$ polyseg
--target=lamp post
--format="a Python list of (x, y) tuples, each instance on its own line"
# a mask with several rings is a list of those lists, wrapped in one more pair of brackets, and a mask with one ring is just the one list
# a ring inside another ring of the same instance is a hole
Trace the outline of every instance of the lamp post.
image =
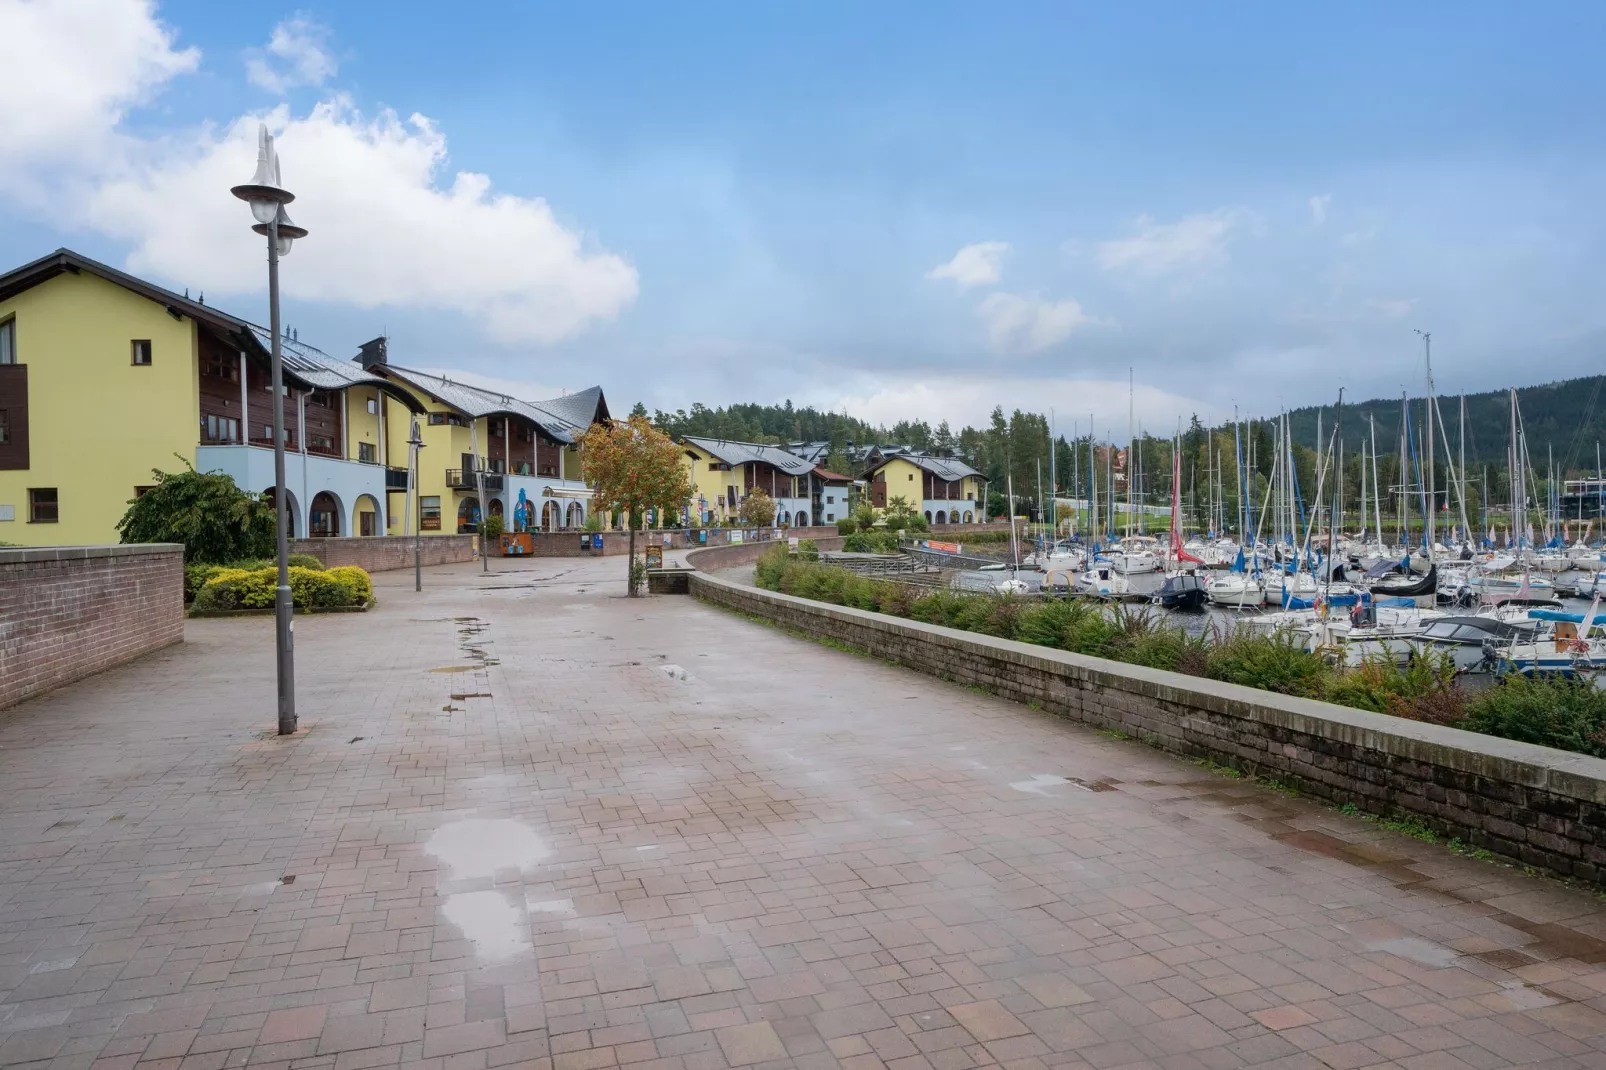
[(408, 444), (410, 449), (409, 472), (410, 492), (416, 504), (417, 517), (414, 526), (415, 592), (421, 592), (421, 499), (417, 489), (418, 478), (419, 450), (424, 448), (419, 422), (415, 418), (411, 423), (411, 432)]
[(265, 124), (259, 128), (259, 156), (252, 182), (231, 188), (232, 195), (247, 202), (256, 221), (253, 231), (267, 238), (268, 254), (271, 349), (271, 389), (273, 400), (277, 578), (275, 609), (278, 733), (285, 736), (296, 731), (293, 653), (293, 606), (288, 574), (288, 511), (285, 474), (285, 435), (281, 333), (278, 285), (278, 258), (287, 255), (294, 239), (306, 236), (307, 231), (291, 222), (284, 208), (295, 196), (280, 185), (278, 157)]

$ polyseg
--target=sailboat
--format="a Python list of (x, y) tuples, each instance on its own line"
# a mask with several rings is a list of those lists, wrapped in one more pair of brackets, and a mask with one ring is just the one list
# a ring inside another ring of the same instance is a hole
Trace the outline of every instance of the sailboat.
[(1165, 608), (1177, 610), (1202, 610), (1207, 598), (1207, 588), (1195, 569), (1204, 562), (1186, 550), (1181, 530), (1180, 505), (1181, 460), (1179, 438), (1173, 442), (1171, 522), (1169, 540), (1167, 568), (1163, 585), (1154, 597), (1155, 602)]

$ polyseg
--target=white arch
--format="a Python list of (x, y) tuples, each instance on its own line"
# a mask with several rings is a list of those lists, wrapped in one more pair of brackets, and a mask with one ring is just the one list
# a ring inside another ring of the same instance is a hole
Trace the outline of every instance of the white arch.
[(577, 501), (571, 501), (566, 509), (565, 528), (580, 528), (584, 526), (585, 520), (585, 512), (583, 504)]
[(354, 536), (360, 535), (360, 525), (358, 521), (359, 514), (364, 510), (364, 503), (367, 502), (376, 516), (376, 533), (382, 535), (386, 533), (386, 519), (384, 510), (374, 495), (365, 493), (357, 496), (352, 508), (351, 521), (346, 530), (347, 534)]
[[(293, 491), (287, 487), (285, 492), (290, 514), (289, 537), (293, 539), (307, 537), (306, 526), (303, 519), (299, 503)], [(270, 503), (273, 499), (275, 488), (271, 486), (262, 492)]]

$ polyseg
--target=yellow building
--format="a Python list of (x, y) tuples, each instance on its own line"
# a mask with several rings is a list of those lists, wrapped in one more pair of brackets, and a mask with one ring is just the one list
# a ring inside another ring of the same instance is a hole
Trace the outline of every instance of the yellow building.
[[(591, 491), (584, 481), (584, 461), (579, 441), (591, 424), (610, 419), (603, 391), (597, 386), (548, 401), (530, 402), (390, 362), (382, 338), (366, 344), (359, 358), (367, 372), (384, 378), (394, 388), (405, 392), (419, 405), (418, 430), (423, 445), (418, 464), (417, 519), (424, 533), (471, 531), (478, 522), (481, 492), (490, 515), (502, 517), (506, 530), (558, 530), (583, 528), (590, 510)], [(390, 424), (387, 447), (396, 458), (407, 458), (410, 425), (398, 419)]]
[(779, 446), (699, 437), (683, 437), (680, 442), (695, 494), (687, 509), (705, 525), (722, 526), (736, 524), (742, 503), (756, 489), (761, 489), (776, 502), (776, 525), (799, 527), (832, 522), (847, 515), (849, 481)]
[[(245, 489), (261, 492), (274, 487), (267, 331), (239, 318), (64, 249), (0, 276), (0, 542), (27, 545), (101, 544), (118, 542), (116, 526), (131, 500), (154, 482), (153, 470), (178, 471), (185, 465), (228, 473)], [(413, 407), (412, 399), (354, 362), (337, 360), (293, 340), (285, 341), (284, 365), (288, 494), (296, 536), (383, 532), (387, 477), (377, 445), (371, 400), (388, 398), (392, 409)]]
[(901, 498), (933, 524), (978, 522), (984, 518), (981, 501), (982, 477), (975, 469), (956, 459), (911, 452), (886, 457), (874, 463), (864, 475), (868, 479), (871, 504), (884, 509), (894, 498)]
[[(268, 331), (245, 320), (64, 249), (0, 276), (0, 544), (55, 545), (116, 543), (116, 525), (132, 499), (154, 482), (153, 469), (225, 472), (244, 490), (270, 493), (275, 485)], [(418, 520), (425, 532), (455, 532), (478, 516), (479, 470), (483, 470), (488, 511), (511, 514), (521, 502), (532, 526), (567, 527), (583, 524), (589, 495), (575, 443), (592, 421), (608, 417), (600, 387), (544, 402), (525, 402), (388, 364), (384, 338), (365, 343), (355, 360), (333, 358), (292, 336), (282, 339), (287, 495), (293, 537), (407, 534)], [(409, 499), (409, 433), (416, 417), (422, 436), (417, 497)]]

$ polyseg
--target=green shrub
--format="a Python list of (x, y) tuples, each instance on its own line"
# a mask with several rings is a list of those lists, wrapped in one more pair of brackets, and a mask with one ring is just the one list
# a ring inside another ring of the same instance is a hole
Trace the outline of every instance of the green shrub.
[(260, 495), (240, 489), (229, 476), (219, 473), (194, 471), (183, 458), (187, 470), (170, 474), (153, 470), (154, 484), (144, 495), (132, 500), (117, 526), (122, 543), (182, 542), (185, 562), (220, 564), (251, 555), (272, 553), (275, 537), (274, 510)]
[(1322, 658), (1304, 649), (1291, 632), (1280, 630), (1268, 636), (1254, 635), (1241, 629), (1224, 636), (1217, 636), (1207, 658), (1206, 675), (1214, 679), (1284, 694), (1306, 697), (1320, 697), (1333, 670)]
[(1606, 693), (1595, 687), (1592, 681), (1558, 678), (1530, 678), (1516, 674), (1505, 677), (1503, 682), (1470, 698), (1458, 727), (1507, 738), (1606, 758)]
[(846, 517), (836, 521), (837, 531), (840, 536), (847, 536), (855, 533), (858, 529), (858, 523), (851, 517)]
[[(290, 554), (287, 558), (287, 567), (298, 567), (321, 571), (327, 567), (320, 558), (310, 554)], [(273, 563), (269, 563), (257, 567), (277, 567)], [(241, 567), (245, 567), (242, 563)]]
[(819, 558), (819, 551), (817, 543), (811, 539), (803, 539), (799, 541), (797, 548), (798, 555), (801, 559), (809, 561), (817, 561)]
[(856, 531), (846, 536), (843, 547), (845, 552), (856, 553), (868, 553), (875, 552), (870, 532)]
[[(353, 567), (322, 571), (294, 566), (288, 570), (293, 606), (301, 609), (335, 607), (366, 604), (371, 596), (371, 584), (364, 570)], [(277, 574), (274, 568), (251, 570), (224, 568), (214, 573), (199, 590), (194, 601), (196, 608), (206, 610), (259, 609), (274, 607), (277, 587)]]
[(502, 516), (493, 514), (486, 517), (480, 526), (481, 533), (487, 545), (496, 544), (505, 530), (504, 520)]
[(1388, 652), (1368, 658), (1360, 664), (1331, 675), (1326, 684), (1322, 697), (1335, 703), (1411, 719), (1443, 724), (1455, 724), (1465, 716), (1467, 698), (1458, 681), (1454, 661), (1449, 652), (1430, 651), (1412, 655), (1403, 666)]

